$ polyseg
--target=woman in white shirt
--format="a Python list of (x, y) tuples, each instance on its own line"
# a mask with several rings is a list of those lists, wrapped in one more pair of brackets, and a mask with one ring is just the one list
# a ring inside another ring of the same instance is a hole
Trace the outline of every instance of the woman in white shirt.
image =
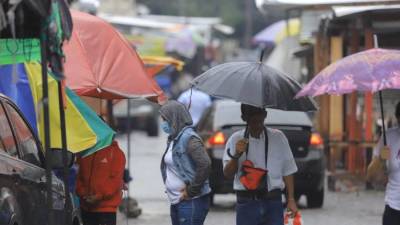
[(161, 171), (167, 194), (171, 205), (170, 209), (172, 225), (202, 225), (207, 215), (209, 208), (209, 198), (210, 188), (208, 179), (211, 168), (211, 162), (205, 150), (202, 140), (197, 134), (193, 128), (193, 124), (192, 119), (188, 111), (183, 104), (172, 100), (161, 106), (160, 113), (163, 120), (162, 124), (162, 128), (168, 135), (167, 148), (161, 162)]

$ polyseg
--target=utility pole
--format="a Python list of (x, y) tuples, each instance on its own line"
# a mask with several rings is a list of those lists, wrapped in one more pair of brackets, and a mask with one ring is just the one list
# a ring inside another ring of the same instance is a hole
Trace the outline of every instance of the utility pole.
[(244, 42), (244, 46), (245, 48), (249, 48), (253, 31), (253, 21), (252, 14), (254, 1), (252, 0), (245, 0), (245, 30), (243, 42)]

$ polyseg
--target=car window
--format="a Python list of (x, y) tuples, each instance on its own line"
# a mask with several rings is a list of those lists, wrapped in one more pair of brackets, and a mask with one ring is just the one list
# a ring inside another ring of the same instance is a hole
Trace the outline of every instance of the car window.
[(4, 110), (2, 106), (0, 104), (0, 146), (1, 150), (7, 153), (7, 154), (16, 158), (18, 158), (18, 153), (16, 145), (14, 139), (9, 122), (8, 121)]
[(22, 119), (21, 115), (17, 112), (15, 108), (8, 104), (6, 104), (7, 110), (9, 113), (10, 119), (14, 127), (18, 144), (20, 148), (20, 158), (25, 161), (33, 164), (39, 166), (41, 166), (37, 144), (33, 135), (31, 131), (24, 120)]

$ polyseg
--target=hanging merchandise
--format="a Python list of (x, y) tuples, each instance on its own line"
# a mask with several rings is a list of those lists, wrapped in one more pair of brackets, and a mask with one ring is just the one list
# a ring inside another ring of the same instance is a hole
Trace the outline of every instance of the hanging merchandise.
[(47, 60), (49, 61), (49, 65), (56, 79), (59, 80), (63, 78), (63, 64), (64, 56), (62, 47), (64, 40), (68, 40), (72, 34), (72, 27), (73, 29), (72, 20), (68, 6), (64, 0), (52, 0), (51, 3), (50, 17), (49, 15), (46, 22), (47, 36)]

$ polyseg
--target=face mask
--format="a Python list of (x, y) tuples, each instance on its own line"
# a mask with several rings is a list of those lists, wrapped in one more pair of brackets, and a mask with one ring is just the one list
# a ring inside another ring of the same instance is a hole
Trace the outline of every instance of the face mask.
[(161, 123), (161, 127), (164, 132), (168, 134), (171, 134), (172, 132), (172, 130), (170, 126), (167, 121), (164, 121)]

